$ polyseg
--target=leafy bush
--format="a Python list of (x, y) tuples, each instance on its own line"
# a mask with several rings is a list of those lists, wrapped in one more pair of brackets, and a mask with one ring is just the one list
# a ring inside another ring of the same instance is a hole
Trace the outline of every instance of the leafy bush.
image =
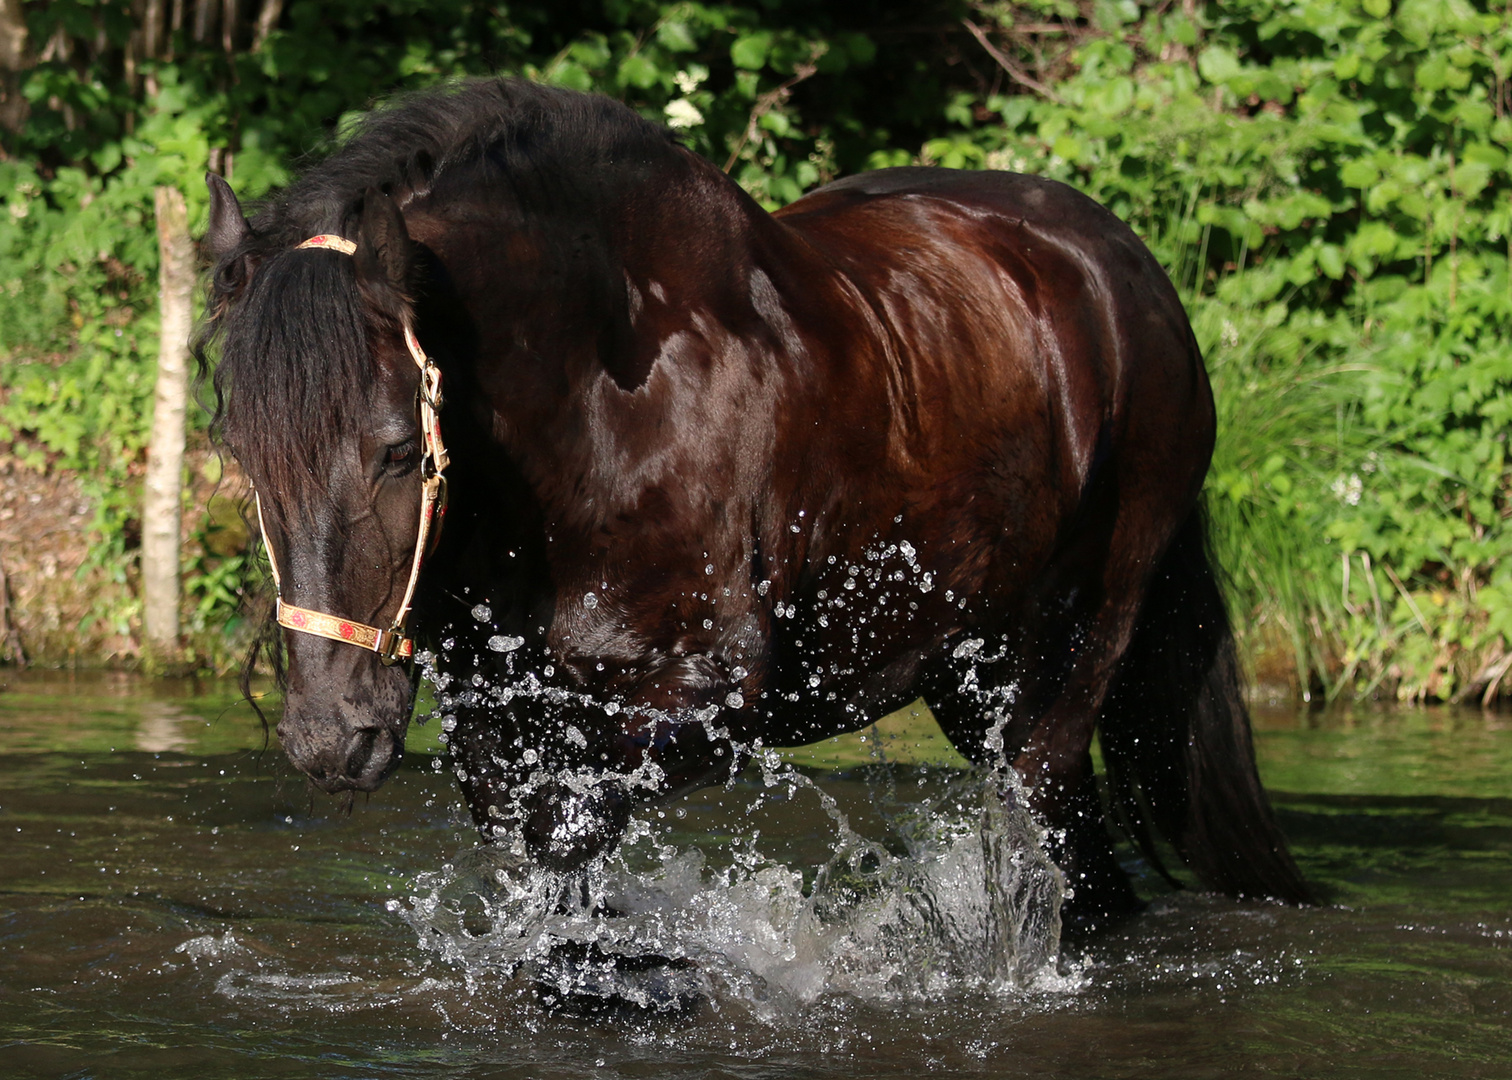
[[(1512, 571), (1499, 568), (1511, 540), (1505, 431), (1512, 398), (1509, 151), (1512, 147), (1512, 24), (1503, 8), (1460, 0), (1268, 0), (1141, 6), (1127, 0), (895, 3), (841, 7), (776, 0), (746, 6), (611, 0), (503, 9), (459, 1), (293, 0), (265, 40), (237, 30), (230, 50), (177, 33), (171, 50), (129, 72), (120, 59), (132, 21), (127, 0), (27, 4), (33, 41), (73, 36), (74, 58), (40, 62), (24, 79), (32, 114), (0, 169), (0, 346), (11, 354), (1, 434), (95, 477), (99, 491), (128, 491), (141, 444), (142, 386), (153, 356), (151, 185), (179, 183), (202, 218), (200, 171), (212, 163), (252, 196), (282, 181), (303, 153), (334, 136), (379, 94), (494, 69), (615, 96), (672, 127), (772, 208), (843, 172), (913, 162), (1032, 171), (1067, 181), (1108, 205), (1146, 238), (1185, 296), (1219, 391), (1221, 434), (1208, 494), (1238, 610), (1262, 675), (1294, 679), (1300, 691), (1439, 697), (1497, 690), (1512, 637)], [(234, 599), (243, 554), (204, 549), (201, 618), (214, 621)], [(128, 555), (130, 497), (100, 514), (101, 551)]]

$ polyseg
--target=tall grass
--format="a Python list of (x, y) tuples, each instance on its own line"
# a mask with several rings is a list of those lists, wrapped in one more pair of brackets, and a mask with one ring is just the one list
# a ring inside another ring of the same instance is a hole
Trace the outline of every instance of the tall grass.
[(1217, 410), (1217, 441), (1205, 493), (1217, 560), (1224, 573), (1241, 644), (1259, 681), (1274, 688), (1288, 686), (1305, 699), (1337, 696), (1345, 687), (1341, 624), (1347, 614), (1339, 584), (1340, 551), (1329, 539), (1329, 521), (1357, 495), (1338, 481), (1369, 461), (1378, 440), (1361, 419), (1359, 385), (1363, 367), (1349, 359), (1347, 344), (1357, 328), (1346, 322), (1331, 326), (1295, 326), (1282, 306), (1236, 303), (1245, 293), (1242, 272), (1224, 283), (1223, 296), (1186, 294), (1186, 304), (1212, 380)]

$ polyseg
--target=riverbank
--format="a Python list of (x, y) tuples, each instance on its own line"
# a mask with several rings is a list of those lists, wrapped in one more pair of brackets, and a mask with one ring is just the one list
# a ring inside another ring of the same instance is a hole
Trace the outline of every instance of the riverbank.
[[(121, 539), (129, 549), (117, 554), (100, 545), (100, 500), (77, 473), (63, 469), (36, 469), (0, 449), (0, 609), (0, 664), (25, 667), (135, 670), (142, 662), (139, 579), (134, 547), (139, 537), (128, 531)], [(246, 648), (247, 614), (225, 616), (237, 610), (249, 535), (239, 509), (247, 487), (234, 469), (222, 476), (218, 458), (202, 446), (190, 453), (183, 531), (185, 670), (223, 674), (235, 668)]]

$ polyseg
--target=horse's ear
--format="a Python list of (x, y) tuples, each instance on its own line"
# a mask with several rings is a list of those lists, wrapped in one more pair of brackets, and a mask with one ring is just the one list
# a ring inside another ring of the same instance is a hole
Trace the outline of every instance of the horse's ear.
[(238, 247), (250, 233), (250, 227), (230, 186), (221, 176), (207, 172), (206, 177), (210, 200), (209, 226), (205, 237), (211, 257), (217, 262)]
[(359, 277), (362, 281), (387, 284), (402, 296), (408, 295), (408, 283), (413, 256), (412, 244), (400, 210), (393, 200), (377, 188), (371, 187), (365, 192), (355, 256)]

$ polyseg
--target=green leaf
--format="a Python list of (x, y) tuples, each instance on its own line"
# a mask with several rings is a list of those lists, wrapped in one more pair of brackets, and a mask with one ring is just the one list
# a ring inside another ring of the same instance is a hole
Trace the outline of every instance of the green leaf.
[(1209, 83), (1222, 84), (1240, 75), (1242, 70), (1234, 52), (1222, 46), (1214, 45), (1203, 50), (1198, 56), (1198, 70)]
[(641, 89), (648, 89), (658, 83), (661, 73), (655, 64), (642, 52), (625, 58), (619, 65), (618, 76), (621, 83)]
[(855, 32), (838, 35), (836, 39), (836, 46), (845, 49), (854, 63), (860, 65), (870, 64), (875, 58), (877, 51), (877, 47), (870, 37), (863, 33)]
[(1317, 266), (1330, 278), (1336, 280), (1342, 278), (1345, 268), (1342, 250), (1335, 244), (1324, 244), (1317, 250)]
[(669, 20), (660, 24), (657, 31), (657, 39), (662, 46), (673, 52), (690, 52), (698, 49), (698, 43), (687, 23), (680, 20)]
[(737, 67), (753, 71), (761, 69), (766, 62), (773, 36), (766, 30), (739, 37), (731, 47), (730, 52), (732, 61)]
[(1369, 187), (1379, 179), (1380, 173), (1374, 163), (1367, 159), (1355, 159), (1346, 163), (1340, 172), (1340, 179), (1343, 184), (1350, 187), (1363, 189)]

